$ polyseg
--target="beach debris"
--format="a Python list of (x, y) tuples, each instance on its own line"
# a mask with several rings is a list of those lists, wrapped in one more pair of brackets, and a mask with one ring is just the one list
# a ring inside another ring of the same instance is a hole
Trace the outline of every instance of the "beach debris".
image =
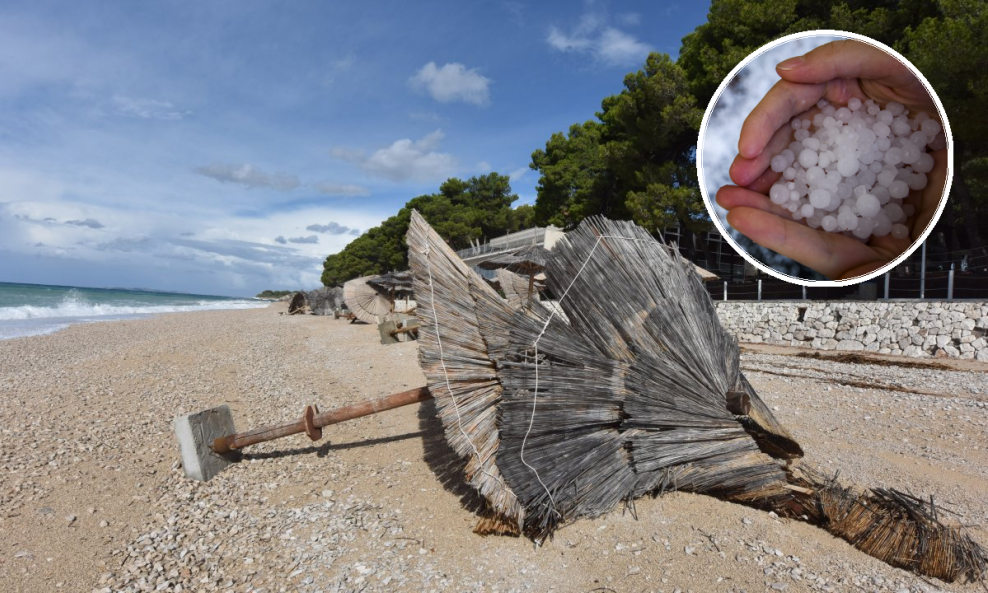
[(313, 441), (321, 440), (323, 427), (431, 399), (432, 395), (427, 388), (422, 387), (324, 412), (314, 405), (306, 406), (301, 419), (293, 422), (270, 425), (241, 433), (236, 432), (231, 411), (226, 405), (174, 418), (175, 433), (180, 447), (183, 469), (187, 478), (206, 482), (239, 459), (239, 451), (248, 446), (289, 436), (304, 433)]
[(315, 315), (321, 315), (325, 316), (332, 315), (337, 311), (342, 308), (344, 302), (343, 295), (343, 287), (323, 287), (310, 291), (306, 292), (306, 299), (310, 312)]
[(306, 297), (305, 293), (300, 291), (295, 293), (291, 298), (288, 309), (288, 315), (294, 315), (304, 313), (306, 305)]
[(544, 288), (544, 284), (540, 287), (537, 284), (531, 295), (528, 294), (528, 288), (529, 280), (520, 275), (503, 268), (495, 270), (497, 286), (504, 295), (507, 302), (512, 309), (518, 309), (529, 300), (541, 300), (539, 292), (540, 288)]
[(366, 276), (351, 280), (345, 283), (343, 289), (343, 299), (348, 309), (357, 319), (366, 323), (376, 325), (382, 321), (387, 315), (393, 311), (393, 301), (387, 292), (376, 288), (368, 283), (368, 280), (377, 278), (377, 276)]
[(798, 471), (794, 463), (804, 452), (760, 398), (740, 370), (738, 342), (723, 329), (695, 268), (635, 224), (590, 217), (555, 246), (546, 268), (547, 285), (567, 319), (536, 301), (514, 311), (474, 272), (463, 264), (417, 212), (413, 212), (407, 240), (422, 324), (419, 358), (451, 444), (465, 460), (465, 479), (488, 499), (492, 513), (483, 523), (514, 523), (537, 543), (545, 540), (563, 523), (604, 513), (635, 497), (675, 490), (703, 493), (815, 523), (886, 563), (948, 580), (984, 578), (988, 564), (984, 550), (958, 527), (942, 523), (933, 504), (885, 488), (865, 491), (840, 486), (837, 481)]

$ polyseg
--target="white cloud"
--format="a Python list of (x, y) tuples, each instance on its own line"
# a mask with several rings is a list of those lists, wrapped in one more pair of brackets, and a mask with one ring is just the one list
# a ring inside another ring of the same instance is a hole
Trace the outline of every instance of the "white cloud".
[(516, 183), (523, 179), (531, 170), (529, 167), (521, 167), (509, 173), (509, 178), (511, 183)]
[(344, 196), (363, 196), (370, 195), (369, 189), (358, 185), (350, 184), (340, 184), (328, 182), (313, 184), (312, 188), (319, 192), (327, 195)]
[(141, 99), (119, 95), (115, 95), (112, 99), (116, 113), (126, 116), (147, 119), (172, 120), (179, 120), (190, 114), (190, 111), (182, 111), (178, 109), (170, 102), (147, 99)]
[(437, 130), (419, 140), (403, 139), (398, 140), (388, 147), (379, 149), (367, 157), (363, 151), (344, 148), (335, 148), (330, 152), (334, 157), (359, 164), (364, 171), (373, 176), (400, 182), (409, 180), (425, 182), (440, 180), (452, 174), (456, 167), (456, 162), (452, 155), (437, 151), (440, 142), (444, 137), (442, 130)]
[(482, 161), (477, 164), (477, 169), (483, 173), (487, 173), (492, 170), (492, 166), (486, 161)]
[[(583, 15), (577, 26), (567, 33), (555, 26), (551, 26), (546, 40), (550, 47), (558, 51), (589, 54), (599, 61), (613, 66), (627, 66), (641, 63), (654, 48), (629, 33), (608, 25), (606, 18), (591, 13)], [(638, 24), (640, 17), (633, 13), (619, 15), (617, 20), (624, 25)]]
[(598, 56), (606, 62), (617, 65), (626, 64), (634, 64), (642, 61), (654, 49), (649, 45), (638, 40), (633, 36), (614, 28), (607, 28), (603, 32), (598, 42), (597, 50)]
[(300, 184), (297, 176), (283, 173), (277, 173), (269, 174), (249, 164), (236, 165), (228, 164), (213, 164), (194, 168), (195, 172), (224, 183), (233, 183), (242, 185), (248, 188), (269, 188), (281, 191), (290, 191), (296, 189)]
[(455, 63), (448, 63), (440, 68), (433, 62), (429, 62), (418, 71), (409, 81), (410, 85), (417, 90), (424, 90), (436, 100), (445, 103), (456, 101), (461, 101), (478, 105), (485, 105), (489, 103), (489, 86), (492, 81), (478, 73), (477, 69), (467, 69), (463, 64)]

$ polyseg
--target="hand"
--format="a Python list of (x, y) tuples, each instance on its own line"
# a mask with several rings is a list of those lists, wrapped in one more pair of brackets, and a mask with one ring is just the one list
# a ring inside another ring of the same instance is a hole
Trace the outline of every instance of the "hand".
[[(765, 194), (780, 176), (769, 168), (771, 158), (791, 143), (793, 131), (788, 123), (793, 116), (807, 112), (811, 118), (817, 101), (823, 98), (834, 104), (844, 105), (853, 97), (873, 100), (883, 105), (890, 101), (900, 102), (913, 114), (924, 111), (932, 115), (938, 114), (935, 104), (920, 81), (899, 61), (882, 50), (855, 40), (841, 40), (821, 46), (803, 56), (789, 59), (776, 66), (782, 80), (773, 87), (745, 120), (739, 140), (739, 152), (730, 169), (730, 177), (738, 186), (723, 186), (717, 193), (717, 202), (728, 211), (728, 223), (756, 243), (790, 258), (833, 279), (853, 278), (882, 267), (905, 251), (913, 242), (912, 238), (872, 237), (867, 244), (846, 236), (814, 229), (792, 219), (789, 211), (772, 203)], [(941, 199), (947, 176), (947, 150), (931, 151), (935, 166), (929, 174), (927, 187), (921, 191), (911, 191), (905, 202), (916, 207), (916, 213), (905, 224), (910, 230), (910, 237), (918, 237), (932, 220)]]

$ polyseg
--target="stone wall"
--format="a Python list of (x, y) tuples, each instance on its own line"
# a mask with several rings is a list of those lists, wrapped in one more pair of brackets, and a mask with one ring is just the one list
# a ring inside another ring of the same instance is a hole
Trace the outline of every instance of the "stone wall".
[(715, 303), (722, 324), (742, 342), (766, 343), (829, 350), (855, 350), (918, 357), (949, 357), (988, 361), (988, 302), (888, 301), (728, 301)]

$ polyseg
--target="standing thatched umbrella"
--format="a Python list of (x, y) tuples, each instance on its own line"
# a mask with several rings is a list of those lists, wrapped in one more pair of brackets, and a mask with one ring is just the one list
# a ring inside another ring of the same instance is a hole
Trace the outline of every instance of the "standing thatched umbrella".
[(804, 453), (740, 372), (738, 342), (721, 327), (709, 296), (691, 267), (636, 225), (590, 218), (558, 244), (546, 268), (547, 281), (568, 321), (539, 305), (513, 310), (455, 255), (415, 211), (407, 238), (421, 320), (420, 359), (451, 445), (467, 460), (466, 477), (488, 500), (494, 513), (514, 523), (539, 542), (564, 522), (608, 512), (620, 502), (655, 491), (688, 490), (767, 509), (821, 525), (866, 552), (889, 563), (948, 580), (983, 577), (988, 567), (984, 551), (959, 529), (941, 524), (933, 505), (893, 490), (854, 491), (790, 464)]
[(392, 310), (392, 300), (385, 294), (368, 284), (368, 280), (377, 276), (368, 276), (351, 280), (345, 283), (343, 289), (344, 301), (350, 311), (360, 320), (370, 324), (378, 324), (384, 316), (388, 315)]
[(528, 289), (527, 294), (529, 299), (533, 297), (535, 276), (545, 270), (546, 265), (552, 253), (541, 246), (534, 245), (522, 249), (510, 254), (504, 254), (487, 260), (478, 264), (481, 268), (490, 270), (499, 269), (505, 269), (516, 274), (528, 277)]

